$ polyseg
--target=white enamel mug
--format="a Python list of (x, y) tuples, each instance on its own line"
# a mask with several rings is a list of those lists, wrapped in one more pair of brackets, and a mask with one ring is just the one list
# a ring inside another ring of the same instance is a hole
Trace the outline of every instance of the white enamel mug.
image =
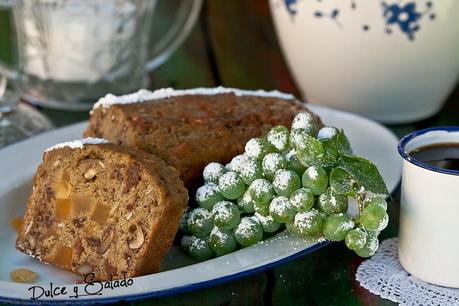
[(439, 168), (432, 166), (410, 157), (409, 153), (423, 146), (442, 143), (459, 143), (459, 127), (435, 127), (414, 132), (404, 137), (399, 143), (399, 153), (404, 158), (403, 165), (401, 195), (400, 227), (399, 242), (399, 258), (402, 265), (410, 274), (422, 280), (433, 284), (450, 287), (459, 288), (459, 171)]
[(320, 1), (314, 0), (270, 0), (270, 7), (280, 44), (289, 67), (299, 88), (309, 102), (346, 110), (387, 123), (397, 123), (408, 122), (427, 118), (440, 110), (445, 100), (454, 88), (459, 75), (459, 1), (455, 0), (353, 0), (349, 1), (337, 0)]

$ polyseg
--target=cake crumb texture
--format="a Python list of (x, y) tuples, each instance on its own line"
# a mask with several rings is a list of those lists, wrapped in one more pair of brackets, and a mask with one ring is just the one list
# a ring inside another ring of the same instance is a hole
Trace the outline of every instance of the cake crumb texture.
[(110, 144), (85, 144), (81, 147), (62, 146), (44, 153), (43, 160), (36, 173), (23, 224), (16, 243), (17, 250), (35, 257), (44, 262), (83, 275), (94, 272), (96, 280), (103, 280), (131, 277), (158, 272), (162, 259), (171, 246), (183, 211), (187, 205), (188, 195), (177, 171), (160, 159), (142, 151)]

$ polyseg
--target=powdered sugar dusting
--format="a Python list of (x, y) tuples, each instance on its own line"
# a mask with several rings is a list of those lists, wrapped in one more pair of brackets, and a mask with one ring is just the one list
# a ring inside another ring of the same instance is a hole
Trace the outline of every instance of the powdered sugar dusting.
[(273, 214), (281, 215), (283, 214), (291, 208), (291, 205), (288, 198), (283, 196), (278, 196), (272, 200), (269, 206), (269, 209), (270, 213), (275, 213)]
[(241, 169), (248, 158), (244, 153), (233, 158), (230, 163), (225, 166), (226, 169), (229, 170), (239, 172), (241, 172)]
[(319, 212), (315, 209), (311, 209), (310, 211), (304, 212), (300, 212), (295, 215), (294, 222), (296, 230), (303, 234), (308, 234), (306, 229), (309, 229), (314, 226), (314, 223), (317, 222), (318, 218), (320, 218), (320, 216)]
[(216, 218), (222, 220), (230, 220), (233, 216), (233, 211), (231, 210), (231, 206), (236, 204), (226, 201), (222, 201), (217, 203), (216, 203), (212, 210), (211, 214), (214, 219)]
[(235, 234), (242, 237), (248, 239), (246, 238), (252, 237), (252, 236), (256, 230), (257, 232), (257, 226), (261, 226), (257, 218), (251, 217), (246, 217), (242, 218), (240, 223), (237, 226), (235, 230)]
[(330, 139), (337, 135), (338, 130), (334, 127), (324, 127), (320, 129), (317, 135), (317, 139)]
[(316, 166), (310, 166), (306, 171), (308, 177), (312, 178), (310, 179), (316, 180), (318, 177), (319, 176)]
[(260, 166), (256, 163), (256, 161), (249, 159), (247, 159), (241, 166), (239, 169), (239, 171), (242, 177), (254, 177), (261, 172)]
[(385, 214), (383, 219), (379, 225), (379, 226), (377, 230), (379, 232), (386, 228), (388, 224), (389, 218), (387, 214)]
[(253, 181), (251, 185), (250, 186), (250, 190), (257, 196), (264, 194), (267, 194), (273, 192), (273, 190), (272, 186), (270, 182), (264, 179), (258, 179), (254, 181)]
[(210, 214), (206, 209), (202, 208), (195, 208), (190, 214), (188, 221), (190, 225), (195, 226), (199, 228), (205, 227), (210, 221)]
[(203, 177), (205, 181), (213, 182), (217, 182), (219, 177), (225, 173), (225, 168), (222, 164), (215, 162), (211, 162), (204, 168), (203, 173)]
[(86, 145), (91, 144), (104, 144), (109, 143), (109, 141), (104, 139), (99, 138), (95, 138), (89, 137), (90, 138), (85, 138), (83, 139), (66, 142), (57, 144), (45, 150), (45, 152), (51, 151), (57, 149), (67, 147), (74, 149), (79, 148), (83, 148), (85, 144)]
[(213, 183), (208, 183), (198, 188), (198, 190), (196, 192), (196, 199), (198, 202), (202, 202), (206, 201), (210, 198), (214, 196), (219, 193), (219, 190), (218, 185), (217, 185)]
[(289, 100), (294, 99), (294, 96), (290, 94), (280, 92), (276, 90), (272, 91), (256, 90), (245, 90), (233, 88), (221, 87), (207, 88), (198, 88), (182, 90), (178, 90), (171, 88), (165, 88), (152, 91), (142, 89), (134, 93), (128, 94), (129, 95), (116, 96), (112, 94), (108, 94), (95, 103), (93, 109), (100, 107), (109, 107), (115, 104), (126, 104), (137, 103), (146, 101), (157, 100), (180, 96), (191, 95), (208, 95), (229, 94), (233, 94), (236, 96), (250, 96), (269, 97)]
[(279, 189), (284, 190), (288, 187), (289, 184), (292, 184), (292, 182), (295, 178), (296, 174), (292, 171), (288, 170), (278, 170), (276, 173), (272, 184), (273, 184), (274, 187)]
[(260, 139), (255, 138), (251, 138), (246, 144), (245, 147), (245, 151), (248, 156), (253, 158), (257, 158), (261, 153), (262, 151), (262, 147)]
[(240, 184), (241, 180), (241, 179), (237, 173), (233, 171), (229, 171), (221, 176), (219, 179), (219, 185), (224, 191), (224, 188), (230, 188), (234, 186), (238, 186)]
[(217, 227), (215, 226), (212, 230), (210, 234), (210, 236), (214, 236), (217, 237), (220, 242), (221, 243), (229, 239), (229, 235), (228, 233), (221, 230)]
[(190, 248), (195, 250), (199, 250), (208, 249), (209, 247), (208, 240), (205, 238), (193, 236), (189, 241), (186, 241), (186, 243), (188, 243)]
[(262, 166), (264, 171), (268, 173), (275, 173), (275, 171), (279, 169), (282, 165), (286, 161), (282, 155), (278, 153), (268, 153), (264, 158), (262, 162)]
[(274, 127), (267, 135), (267, 139), (276, 149), (280, 151), (285, 150), (288, 144), (288, 139), (289, 135), (288, 130), (284, 130), (280, 128), (276, 130)]
[[(336, 229), (337, 232), (348, 231), (354, 228), (355, 224), (353, 220), (349, 218), (348, 220), (344, 222), (340, 222)], [(335, 216), (340, 217), (341, 217), (345, 215), (346, 214), (340, 213)]]
[(300, 112), (302, 113), (298, 113), (294, 118), (292, 122), (292, 129), (309, 129), (313, 124), (314, 126), (314, 119), (312, 115), (312, 114), (305, 112)]

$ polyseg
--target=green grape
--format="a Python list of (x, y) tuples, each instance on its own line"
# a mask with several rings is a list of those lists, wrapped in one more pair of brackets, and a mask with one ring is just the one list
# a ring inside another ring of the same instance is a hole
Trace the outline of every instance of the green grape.
[(262, 169), (265, 176), (269, 179), (273, 179), (274, 176), (277, 171), (281, 169), (287, 169), (288, 165), (287, 160), (279, 153), (269, 153), (263, 158), (262, 163)]
[(211, 182), (217, 184), (218, 184), (218, 180), (220, 176), (224, 174), (226, 172), (225, 168), (222, 164), (215, 162), (211, 162), (204, 168), (203, 173), (203, 177), (205, 182)]
[(282, 126), (279, 125), (274, 127), (268, 132), (267, 137), (267, 141), (274, 147), (279, 151), (283, 151), (289, 148), (289, 131), (286, 127)]
[(306, 169), (306, 168), (299, 160), (296, 155), (296, 151), (293, 149), (287, 153), (285, 157), (288, 163), (288, 168), (294, 171), (301, 177)]
[(294, 218), (296, 212), (290, 203), (288, 198), (284, 196), (279, 196), (274, 198), (271, 202), (269, 206), (269, 213), (276, 222), (284, 223), (289, 222)]
[(305, 166), (320, 165), (325, 153), (324, 146), (322, 142), (309, 135), (304, 135), (300, 141), (299, 139), (298, 146), (294, 149), (296, 149), (297, 155), (298, 160)]
[(319, 141), (322, 145), (323, 151), (322, 157), (321, 155), (319, 159), (319, 164), (323, 167), (332, 167), (336, 166), (337, 162), (338, 162), (339, 154), (338, 150), (337, 150), (335, 141), (331, 139), (323, 139)]
[(192, 241), (193, 236), (183, 236), (181, 239), (181, 249), (188, 254), (189, 252), (189, 248)]
[(330, 185), (331, 189), (335, 192), (339, 194), (347, 195), (348, 196), (355, 197), (357, 192), (356, 187), (356, 182), (349, 172), (341, 168), (333, 168), (330, 173), (330, 179), (329, 177)]
[(255, 180), (261, 178), (263, 178), (263, 171), (261, 166), (259, 162), (253, 159), (247, 159), (244, 163), (240, 168), (239, 172), (240, 176), (244, 182), (245, 184), (249, 185)]
[(297, 236), (301, 236), (301, 235), (298, 231), (293, 222), (289, 222), (285, 223), (285, 226), (288, 232), (293, 235)]
[(352, 250), (356, 250), (361, 249), (365, 246), (367, 239), (367, 232), (361, 229), (362, 228), (357, 228), (349, 231), (346, 235), (345, 239), (345, 243), (348, 248)]
[(268, 216), (269, 214), (269, 204), (271, 203), (259, 203), (255, 202), (254, 205), (254, 209), (255, 213), (257, 213), (264, 216)]
[(339, 131), (337, 128), (329, 126), (327, 126), (322, 128), (318, 131), (317, 138), (317, 139), (321, 140), (328, 139), (332, 139), (337, 135)]
[(252, 199), (254, 201), (257, 203), (269, 203), (274, 196), (274, 190), (271, 183), (268, 180), (264, 179), (257, 179), (251, 183), (248, 189)]
[(240, 213), (239, 209), (237, 205), (231, 202), (227, 201), (222, 201), (217, 203), (216, 203), (211, 212), (211, 218), (214, 225), (220, 228), (225, 229), (231, 229), (239, 223), (240, 219)]
[(245, 152), (247, 156), (253, 159), (262, 160), (265, 155), (271, 152), (274, 152), (274, 149), (266, 140), (258, 138), (252, 138), (246, 143), (245, 148)]
[(225, 166), (226, 170), (231, 171), (233, 171), (239, 173), (247, 160), (248, 160), (248, 157), (244, 154), (240, 154), (242, 155), (238, 155), (233, 158), (230, 163), (229, 163)]
[(295, 215), (293, 225), (294, 231), (300, 236), (305, 238), (316, 237), (320, 235), (322, 231), (323, 223), (323, 219), (319, 211), (315, 209), (312, 209), (306, 212), (300, 212)]
[(238, 243), (246, 247), (257, 243), (262, 240), (263, 234), (263, 230), (261, 225), (258, 220), (252, 217), (243, 217), (240, 222), (236, 227), (234, 231), (234, 235)]
[(377, 232), (369, 232), (367, 235), (367, 240), (364, 246), (360, 249), (355, 250), (356, 254), (362, 257), (369, 257), (375, 254), (379, 247), (378, 234)]
[(213, 225), (211, 221), (210, 214), (206, 209), (202, 208), (195, 208), (190, 212), (188, 220), (188, 227), (191, 233), (197, 236), (207, 236), (213, 228)]
[(246, 189), (244, 182), (237, 173), (233, 171), (229, 171), (224, 174), (219, 178), (219, 182), (218, 186), (221, 194), (227, 199), (233, 200), (238, 198), (243, 195)]
[(372, 205), (376, 205), (382, 207), (386, 212), (387, 208), (387, 203), (384, 196), (381, 196), (377, 195), (370, 198), (367, 198), (364, 202), (364, 207), (368, 207)]
[(222, 256), (232, 252), (237, 248), (237, 242), (232, 232), (230, 231), (219, 229), (218, 227), (214, 227), (210, 234), (209, 238), (209, 242), (211, 247), (217, 256)]
[(326, 214), (329, 215), (341, 213), (346, 213), (348, 208), (348, 200), (347, 196), (335, 193), (328, 187), (325, 192), (319, 196), (318, 203), (319, 208)]
[(293, 171), (289, 170), (278, 170), (275, 175), (272, 184), (275, 191), (278, 195), (289, 197), (293, 192), (301, 187), (301, 180), (299, 176)]
[(210, 245), (207, 237), (202, 237), (192, 236), (190, 240), (189, 244), (187, 248), (188, 254), (195, 259), (200, 260), (206, 260), (212, 258), (213, 254), (213, 251)]
[(289, 200), (292, 206), (296, 211), (300, 212), (304, 212), (308, 211), (313, 207), (314, 203), (314, 197), (310, 191), (306, 188), (301, 188), (292, 193)]
[(318, 166), (310, 166), (304, 173), (302, 177), (302, 182), (303, 186), (311, 191), (313, 195), (319, 195), (323, 193), (326, 189), (328, 185), (328, 176), (326, 172), (322, 167)]
[(188, 235), (192, 234), (189, 228), (188, 223), (189, 216), (190, 212), (191, 212), (189, 207), (187, 207), (184, 211), (182, 217), (181, 216), (179, 227), (180, 225), (180, 230), (184, 235)]
[(310, 138), (314, 138), (314, 137), (308, 134), (306, 130), (300, 129), (292, 129), (291, 133), (290, 134), (289, 141), (291, 145), (296, 151), (298, 154), (298, 150), (304, 148), (307, 144), (308, 143)]
[(314, 117), (311, 113), (303, 112), (299, 112), (294, 118), (292, 122), (292, 130), (295, 130), (300, 129), (305, 131), (310, 135), (314, 137), (317, 135), (317, 129)]
[(336, 214), (328, 216), (324, 221), (323, 227), (322, 231), (324, 236), (327, 240), (334, 241), (340, 241), (345, 239), (346, 235), (350, 230), (354, 228), (355, 224), (353, 220), (346, 214), (340, 213), (341, 214)]
[(210, 211), (217, 202), (224, 200), (224, 198), (222, 194), (221, 194), (217, 185), (213, 183), (210, 182), (206, 184), (197, 189), (195, 199), (199, 206), (206, 209)]
[(250, 191), (246, 191), (243, 196), (237, 199), (237, 203), (241, 211), (245, 213), (253, 213), (254, 211), (254, 206), (255, 202), (253, 201), (249, 192)]
[(276, 231), (280, 228), (281, 224), (275, 221), (274, 220), (271, 215), (262, 215), (258, 213), (256, 213), (255, 212), (254, 217), (256, 217), (260, 223), (262, 227), (264, 232), (268, 233), (272, 233)]
[(362, 213), (359, 219), (359, 223), (368, 231), (379, 231), (383, 230), (387, 226), (389, 217), (384, 208), (378, 205), (370, 205), (365, 208)]

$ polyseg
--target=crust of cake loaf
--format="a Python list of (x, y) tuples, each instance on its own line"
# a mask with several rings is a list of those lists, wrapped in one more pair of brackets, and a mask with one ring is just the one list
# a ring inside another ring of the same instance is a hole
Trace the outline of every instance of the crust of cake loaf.
[[(276, 97), (246, 96), (240, 96), (230, 93), (212, 95), (185, 95), (128, 104), (113, 104), (108, 107), (99, 106), (93, 110), (89, 123), (84, 135), (105, 138), (115, 143), (136, 147), (159, 156), (179, 171), (185, 184), (189, 188), (196, 187), (201, 181), (203, 167), (213, 161), (224, 163), (230, 162), (231, 158), (243, 152), (245, 143), (251, 138), (261, 136), (275, 125), (283, 125), (289, 127), (294, 116), (299, 112), (309, 112), (298, 100), (287, 100)], [(315, 115), (318, 126), (322, 126), (320, 119)]]
[(179, 177), (179, 173), (159, 158), (136, 149), (126, 148), (111, 144), (98, 145), (85, 145), (81, 148), (64, 147), (51, 150), (44, 154), (43, 161), (36, 173), (24, 220), (24, 226), (18, 237), (16, 244), (17, 249), (42, 261), (83, 275), (94, 272), (96, 281), (143, 275), (159, 271), (161, 261), (171, 246), (188, 199), (187, 191)]

